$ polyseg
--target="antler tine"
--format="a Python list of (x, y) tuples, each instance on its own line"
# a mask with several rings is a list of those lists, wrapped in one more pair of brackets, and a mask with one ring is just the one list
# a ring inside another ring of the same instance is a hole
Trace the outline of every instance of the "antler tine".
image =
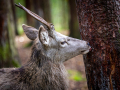
[(51, 29), (51, 24), (47, 22), (42, 18), (36, 14), (26, 8), (19, 3), (19, 5), (15, 4), (16, 6), (22, 9), (32, 16), (33, 17), (39, 21), (44, 24), (50, 29)]

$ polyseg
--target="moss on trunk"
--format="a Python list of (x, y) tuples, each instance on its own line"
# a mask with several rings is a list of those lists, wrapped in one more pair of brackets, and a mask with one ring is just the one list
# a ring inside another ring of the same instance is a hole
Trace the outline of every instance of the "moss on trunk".
[(19, 59), (18, 56), (17, 51), (16, 49), (14, 39), (15, 41), (15, 31), (13, 18), (13, 14), (12, 12), (10, 0), (4, 1), (6, 0), (1, 0), (0, 9), (0, 13), (1, 11), (0, 15), (0, 19), (1, 19), (0, 23), (2, 23), (0, 26), (0, 31), (1, 35), (0, 42), (0, 68), (3, 67), (18, 67), (20, 66), (19, 62), (20, 63), (18, 59)]
[(84, 60), (85, 64), (86, 74), (88, 85), (89, 90), (120, 90), (120, 35), (119, 31), (120, 23), (120, 1), (118, 0), (76, 0), (77, 6), (78, 16), (80, 29), (82, 38), (90, 43), (92, 49), (90, 53), (88, 53)]

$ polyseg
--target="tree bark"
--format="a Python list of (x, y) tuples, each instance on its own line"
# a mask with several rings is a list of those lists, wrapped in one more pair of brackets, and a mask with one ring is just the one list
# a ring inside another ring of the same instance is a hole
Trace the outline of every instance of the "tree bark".
[[(35, 19), (32, 17), (27, 13), (26, 14), (27, 24), (34, 27), (35, 25)], [(25, 0), (26, 8), (34, 12), (33, 9), (33, 2), (36, 2), (32, 0)]]
[(69, 9), (70, 15), (70, 19), (69, 23), (70, 35), (69, 36), (76, 38), (80, 38), (79, 27), (77, 16), (76, 8), (75, 1), (73, 0), (68, 0), (69, 4), (69, 7), (70, 11)]
[(79, 23), (80, 31), (82, 39), (83, 39), (89, 42), (92, 48), (91, 52), (88, 53), (84, 58), (84, 60), (86, 72), (87, 81), (89, 90), (120, 90), (120, 29), (119, 31), (120, 25), (120, 1), (118, 0), (76, 0), (77, 10)]
[[(36, 0), (33, 1), (34, 9), (35, 13), (39, 15), (40, 17), (44, 18), (47, 22), (51, 22), (51, 12), (50, 14), (51, 11), (50, 4), (49, 0), (38, 0), (34, 1)], [(36, 20), (36, 22), (35, 20), (36, 26), (34, 27), (39, 28), (40, 25), (44, 25), (42, 23)]]
[[(39, 15), (41, 17), (43, 17), (43, 10), (41, 8), (41, 0), (35, 0), (37, 1), (33, 1), (34, 9), (35, 13)], [(38, 28), (39, 28), (39, 27), (42, 23), (37, 20), (35, 20), (35, 27)]]
[(15, 30), (14, 26), (13, 13), (11, 7), (10, 0), (0, 0), (0, 68), (3, 67), (10, 67), (17, 66), (15, 67), (19, 66), (18, 59), (17, 51), (16, 50), (14, 41), (15, 37)]
[(16, 13), (15, 9), (14, 0), (10, 0), (11, 2), (11, 6), (13, 14), (13, 21), (14, 19), (13, 23), (14, 22), (15, 34), (18, 35), (17, 24)]
[(41, 0), (41, 2), (42, 6), (41, 4), (43, 11), (43, 17), (47, 22), (51, 23), (51, 13), (50, 0)]

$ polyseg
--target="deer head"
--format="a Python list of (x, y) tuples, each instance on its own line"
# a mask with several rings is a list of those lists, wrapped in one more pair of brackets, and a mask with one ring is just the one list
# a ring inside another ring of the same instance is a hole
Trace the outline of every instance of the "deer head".
[(24, 10), (36, 19), (43, 23), (44, 25), (48, 27), (47, 29), (43, 28), (45, 27), (41, 25), (39, 28), (39, 30), (35, 29), (34, 27), (28, 26), (24, 24), (22, 26), (24, 31), (28, 38), (35, 41), (35, 43), (37, 43), (35, 47), (38, 49), (36, 50), (41, 50), (43, 55), (45, 55), (45, 56), (50, 58), (52, 60), (58, 62), (58, 61), (63, 62), (67, 60), (80, 54), (85, 54), (89, 52), (90, 47), (88, 43), (88, 42), (81, 40), (69, 37), (61, 34), (55, 31), (54, 26), (54, 25), (47, 22), (42, 18), (34, 13), (27, 9), (23, 6), (19, 4), (20, 5), (15, 5)]

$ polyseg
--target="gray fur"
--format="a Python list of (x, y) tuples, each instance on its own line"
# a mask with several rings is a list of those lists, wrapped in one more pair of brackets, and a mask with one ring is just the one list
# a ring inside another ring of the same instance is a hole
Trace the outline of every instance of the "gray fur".
[(90, 47), (88, 46), (86, 41), (84, 41), (68, 37), (54, 31), (52, 33), (53, 37), (51, 37), (50, 33), (48, 33), (46, 29), (42, 26), (40, 28), (39, 33), (36, 33), (37, 31), (36, 32), (31, 34), (30, 32), (34, 31), (34, 28), (30, 27), (28, 31), (28, 28), (29, 26), (24, 25), (23, 28), (26, 34), (30, 39), (34, 39), (34, 44), (31, 51), (31, 55), (28, 63), (20, 68), (8, 68), (0, 69), (0, 90), (68, 90), (68, 84), (67, 73), (65, 68), (63, 64), (63, 62), (75, 56), (80, 54), (84, 54), (89, 51)]
[(25, 32), (27, 37), (32, 40), (35, 40), (37, 38), (38, 30), (30, 26), (24, 25), (23, 23), (22, 27), (24, 31)]

